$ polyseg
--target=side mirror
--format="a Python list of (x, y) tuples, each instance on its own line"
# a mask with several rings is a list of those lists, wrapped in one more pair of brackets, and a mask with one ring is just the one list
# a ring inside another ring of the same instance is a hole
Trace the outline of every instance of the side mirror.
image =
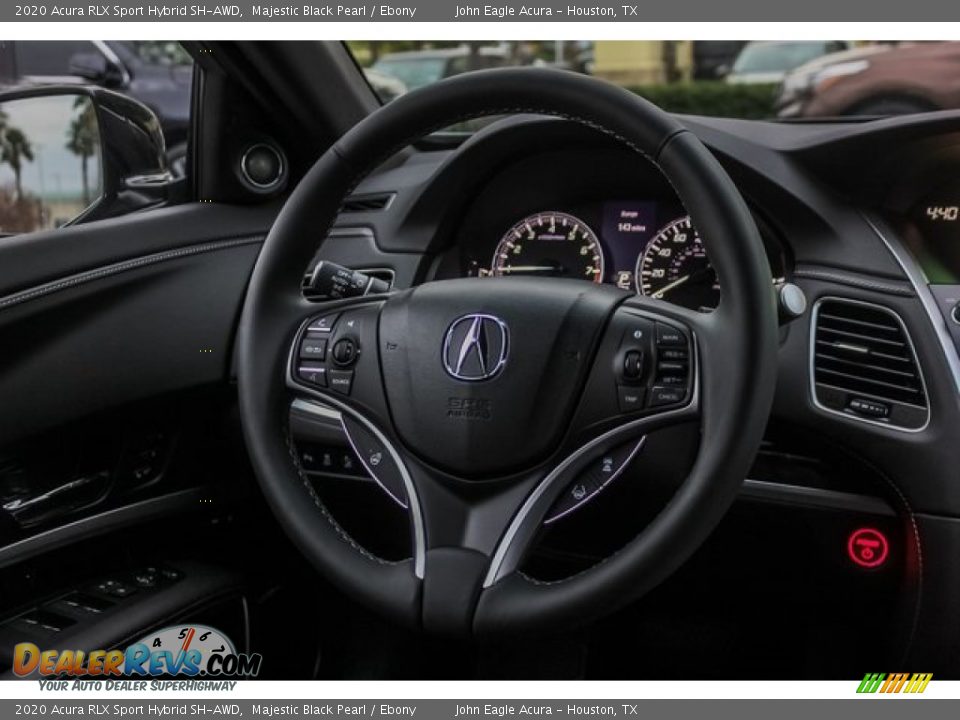
[(723, 63), (716, 66), (715, 70), (715, 74), (717, 78), (723, 78), (727, 76), (730, 72), (731, 68), (727, 63)]
[(149, 108), (125, 96), (98, 87), (46, 86), (0, 92), (0, 235), (45, 230), (79, 222), (104, 218), (163, 203), (172, 189), (173, 177), (167, 166), (165, 146), (159, 121)]
[(70, 58), (68, 67), (70, 74), (106, 87), (116, 87), (121, 85), (123, 81), (123, 71), (99, 52), (83, 52), (74, 54)]

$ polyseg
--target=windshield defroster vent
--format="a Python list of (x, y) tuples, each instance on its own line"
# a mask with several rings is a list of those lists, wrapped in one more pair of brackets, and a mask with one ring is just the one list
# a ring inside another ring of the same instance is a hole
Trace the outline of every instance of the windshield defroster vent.
[(813, 315), (813, 331), (811, 341), (811, 370), (814, 398), (818, 407), (862, 420), (907, 430), (919, 430), (926, 425), (929, 413), (926, 389), (912, 341), (900, 316), (886, 307), (847, 299), (824, 298), (817, 303)]

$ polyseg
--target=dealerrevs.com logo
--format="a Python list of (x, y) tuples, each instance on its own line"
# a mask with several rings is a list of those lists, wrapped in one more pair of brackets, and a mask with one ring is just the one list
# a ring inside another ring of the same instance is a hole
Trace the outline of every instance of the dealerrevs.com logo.
[(201, 625), (168, 626), (148, 635), (124, 649), (102, 650), (42, 650), (34, 643), (20, 643), (15, 646), (13, 672), (20, 677), (30, 676), (74, 678), (83, 677), (153, 677), (168, 676), (205, 677), (254, 677), (259, 673), (262, 660), (261, 654), (237, 653), (231, 639), (214, 628)]
[(899, 693), (916, 694), (923, 693), (932, 678), (932, 673), (867, 673), (864, 677), (857, 689), (856, 693), (866, 693), (895, 694)]

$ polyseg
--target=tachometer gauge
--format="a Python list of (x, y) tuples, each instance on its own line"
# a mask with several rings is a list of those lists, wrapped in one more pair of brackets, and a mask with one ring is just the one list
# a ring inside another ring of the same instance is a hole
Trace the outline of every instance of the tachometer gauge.
[(580, 278), (602, 284), (604, 277), (604, 256), (596, 234), (585, 222), (574, 216), (559, 212), (548, 211), (526, 217), (511, 228), (499, 242), (491, 266), (490, 274), (497, 276), (530, 275)]
[(710, 263), (700, 237), (692, 225), (690, 217), (686, 216), (673, 221), (661, 229), (647, 245), (644, 251), (638, 258), (636, 270), (636, 285), (639, 293), (649, 297), (668, 300), (673, 303), (695, 309), (708, 310), (716, 308), (720, 300), (720, 288), (715, 270)]

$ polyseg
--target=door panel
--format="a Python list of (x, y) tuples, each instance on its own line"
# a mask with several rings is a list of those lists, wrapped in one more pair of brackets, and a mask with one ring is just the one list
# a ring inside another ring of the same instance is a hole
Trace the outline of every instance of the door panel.
[(3, 286), (21, 288), (0, 298), (0, 346), (8, 350), (0, 356), (0, 397), (5, 398), (0, 416), (0, 445), (110, 407), (169, 392), (224, 381), (228, 376), (233, 338), (246, 284), (267, 227), (269, 214), (231, 208), (187, 206), (47, 233), (20, 236), (0, 248), (0, 266), (14, 271), (5, 274)]

